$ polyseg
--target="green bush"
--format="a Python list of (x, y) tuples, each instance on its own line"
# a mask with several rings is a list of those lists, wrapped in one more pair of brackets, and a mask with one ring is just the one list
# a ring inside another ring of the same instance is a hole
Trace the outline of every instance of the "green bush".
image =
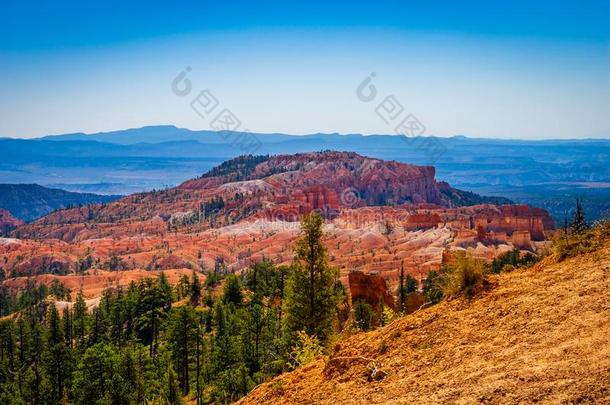
[(490, 271), (497, 274), (507, 269), (513, 270), (512, 269), (520, 267), (529, 267), (536, 263), (539, 259), (538, 257), (530, 253), (529, 252), (522, 256), (521, 252), (518, 248), (514, 248), (514, 249), (501, 255), (493, 260), (490, 265)]
[(482, 284), (487, 270), (484, 262), (469, 255), (463, 252), (457, 252), (453, 263), (449, 267), (449, 271), (445, 274), (443, 278), (442, 288), (444, 296), (451, 297), (463, 294), (469, 297), (473, 295)]
[(427, 278), (423, 282), (423, 291), (424, 297), (426, 302), (430, 303), (435, 304), (441, 301), (443, 297), (443, 290), (442, 288), (443, 274), (448, 270), (445, 268), (439, 272), (432, 270), (428, 272)]
[(373, 309), (368, 303), (361, 299), (359, 299), (354, 302), (352, 310), (353, 316), (354, 324), (356, 328), (362, 331), (367, 331), (374, 327), (378, 324), (378, 318)]
[(297, 342), (290, 354), (290, 364), (291, 368), (296, 368), (307, 364), (314, 360), (315, 358), (323, 353), (323, 348), (316, 336), (309, 336), (305, 331), (297, 332)]

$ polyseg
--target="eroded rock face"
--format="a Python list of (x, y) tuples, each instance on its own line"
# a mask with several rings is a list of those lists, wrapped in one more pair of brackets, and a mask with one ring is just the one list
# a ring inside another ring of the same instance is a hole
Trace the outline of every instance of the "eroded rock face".
[(478, 205), (455, 208), (456, 201), (465, 198), (471, 202), (478, 196), (464, 193), (434, 179), (434, 168), (373, 159), (347, 152), (325, 152), (267, 157), (242, 157), (225, 163), (199, 178), (172, 189), (130, 195), (112, 203), (61, 210), (32, 223), (18, 226), (9, 236), (22, 239), (21, 244), (0, 244), (1, 267), (10, 275), (38, 274), (43, 266), (46, 272), (71, 272), (90, 253), (98, 268), (106, 268), (113, 255), (121, 257), (121, 267), (127, 270), (152, 269), (211, 269), (220, 257), (231, 271), (238, 272), (265, 258), (279, 264), (289, 264), (293, 257), (292, 247), (299, 234), (299, 221), (306, 212), (317, 211), (325, 217), (325, 240), (331, 264), (341, 271), (341, 280), (347, 285), (349, 271), (356, 269), (374, 276), (355, 289), (366, 295), (369, 282), (374, 286), (372, 301), (381, 297), (387, 301), (398, 284), (398, 271), (403, 261), (406, 272), (421, 282), (428, 272), (440, 268), (444, 250), (465, 249), (478, 257), (490, 260), (515, 246), (533, 250), (554, 225), (545, 211), (522, 205)]
[(530, 232), (527, 230), (518, 230), (513, 232), (512, 237), (512, 242), (514, 246), (520, 249), (532, 250), (532, 241)]
[(0, 208), (0, 234), (6, 233), (15, 228), (23, 223), (23, 222), (13, 217), (11, 213), (4, 209)]
[[(401, 204), (406, 202), (443, 204), (444, 202), (435, 180), (435, 168), (428, 166), (417, 166), (391, 161), (385, 161), (369, 158), (350, 152), (322, 152), (273, 156), (259, 163), (253, 162), (247, 171), (243, 169), (243, 163), (236, 161), (236, 167), (242, 174), (239, 178), (247, 181), (263, 179), (274, 188), (278, 202), (284, 195), (294, 196), (296, 203), (300, 202), (305, 210), (315, 207), (317, 209), (338, 207), (389, 204)], [(234, 172), (230, 172), (216, 177), (205, 177), (185, 182), (178, 188), (193, 190), (212, 188), (235, 178)], [(322, 199), (314, 202), (310, 197), (316, 199), (319, 195)]]
[(376, 273), (372, 273), (366, 274), (360, 271), (351, 271), (348, 275), (348, 282), (352, 303), (359, 299), (364, 301), (372, 307), (376, 311), (380, 311), (382, 308), (382, 304), (395, 310), (395, 304), (393, 296), (388, 291), (385, 279)]
[(132, 195), (110, 204), (84, 207), (58, 211), (31, 224), (20, 227), (12, 236), (23, 238), (57, 238), (68, 241), (132, 233), (128, 229), (139, 223), (142, 230), (147, 231), (156, 226), (155, 232), (165, 232), (163, 222), (154, 222), (155, 217), (169, 223), (167, 230), (193, 232), (220, 227), (256, 218), (297, 221), (306, 213), (317, 211), (329, 220), (336, 218), (343, 210), (377, 206), (407, 207), (403, 227), (410, 230), (424, 230), (448, 223), (454, 229), (480, 229), (479, 241), (484, 241), (488, 232), (505, 233), (510, 237), (514, 230), (528, 230), (533, 240), (545, 239), (544, 230), (552, 226), (552, 221), (546, 212), (525, 206), (492, 206), (473, 210), (449, 208), (460, 202), (472, 202), (476, 195), (453, 189), (446, 183), (435, 181), (435, 168), (369, 158), (350, 152), (321, 152), (267, 157), (240, 157), (224, 163), (200, 178), (188, 181), (173, 189)]
[(72, 265), (70, 258), (65, 255), (59, 254), (52, 255), (50, 254), (43, 254), (32, 257), (28, 260), (21, 263), (13, 268), (11, 274), (12, 277), (17, 277), (30, 276), (40, 274), (66, 274)]
[(457, 231), (470, 230), (476, 232), (476, 240), (483, 243), (495, 240), (503, 240), (511, 237), (515, 231), (526, 231), (530, 233), (532, 240), (544, 240), (548, 237), (547, 233), (555, 228), (550, 215), (545, 210), (524, 205), (478, 205), (476, 206), (439, 210), (443, 224)]
[(405, 229), (412, 230), (429, 229), (438, 226), (442, 222), (441, 217), (438, 213), (429, 211), (422, 213), (415, 213), (409, 216), (406, 220), (404, 225)]
[(405, 297), (404, 308), (404, 313), (409, 314), (414, 312), (419, 309), (423, 306), (425, 302), (424, 295), (420, 292), (414, 292), (409, 294)]

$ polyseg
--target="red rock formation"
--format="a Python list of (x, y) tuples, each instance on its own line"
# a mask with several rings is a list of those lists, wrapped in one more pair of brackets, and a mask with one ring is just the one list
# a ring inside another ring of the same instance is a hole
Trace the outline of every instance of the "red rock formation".
[(0, 208), (0, 234), (7, 232), (15, 228), (23, 223), (23, 222), (13, 217), (10, 212), (4, 209)]
[(441, 218), (439, 214), (431, 212), (424, 213), (415, 213), (409, 216), (404, 224), (405, 229), (412, 230), (424, 229), (428, 229), (433, 228), (437, 226), (441, 223)]
[(419, 292), (414, 292), (409, 294), (405, 297), (404, 308), (404, 313), (409, 314), (414, 312), (420, 308), (425, 302), (423, 294)]
[(553, 222), (550, 216), (545, 210), (524, 205), (504, 205), (500, 206), (488, 205), (477, 205), (473, 206), (438, 210), (443, 222), (453, 229), (457, 230), (470, 229), (476, 231), (478, 240), (483, 243), (488, 242), (492, 239), (494, 234), (511, 236), (516, 231), (529, 231), (533, 240), (544, 240), (548, 238), (547, 232), (554, 230)]
[(394, 297), (388, 292), (385, 279), (377, 274), (373, 273), (366, 274), (360, 271), (351, 271), (348, 275), (348, 282), (352, 303), (361, 298), (367, 303), (376, 311), (381, 311), (381, 304), (394, 309), (395, 307)]
[(288, 200), (290, 201), (292, 205), (298, 207), (298, 212), (304, 214), (316, 210), (316, 211), (325, 210), (335, 210), (337, 213), (340, 206), (339, 199), (335, 191), (323, 186), (311, 186), (301, 190), (298, 189), (291, 193)]
[[(346, 152), (325, 152), (246, 159), (224, 165), (201, 178), (186, 182), (177, 188), (128, 196), (113, 203), (60, 210), (30, 224), (18, 226), (10, 235), (23, 241), (0, 240), (0, 258), (7, 258), (0, 266), (9, 274), (36, 274), (42, 265), (50, 271), (63, 271), (66, 263), (69, 271), (91, 251), (97, 263), (106, 263), (112, 254), (118, 255), (127, 269), (213, 269), (215, 258), (223, 257), (231, 271), (238, 271), (263, 258), (286, 264), (292, 260), (292, 246), (298, 234), (298, 221), (304, 213), (318, 210), (328, 219), (325, 239), (332, 265), (340, 269), (343, 281), (348, 284), (348, 272), (353, 269), (378, 274), (369, 282), (375, 285), (384, 279), (393, 291), (397, 282), (397, 271), (404, 260), (406, 272), (421, 280), (430, 270), (440, 268), (444, 248), (467, 249), (482, 258), (489, 259), (515, 245), (530, 249), (539, 246), (534, 242), (545, 238), (554, 224), (544, 210), (521, 206), (479, 205), (455, 208), (451, 205), (460, 198), (460, 192), (434, 180), (434, 169), (372, 159)], [(371, 299), (391, 300), (385, 285)], [(49, 262), (43, 256), (57, 258)], [(388, 206), (376, 206), (384, 201)]]
[(532, 249), (532, 244), (531, 235), (528, 230), (518, 230), (513, 232), (511, 240), (513, 245), (521, 249), (525, 249), (530, 250)]

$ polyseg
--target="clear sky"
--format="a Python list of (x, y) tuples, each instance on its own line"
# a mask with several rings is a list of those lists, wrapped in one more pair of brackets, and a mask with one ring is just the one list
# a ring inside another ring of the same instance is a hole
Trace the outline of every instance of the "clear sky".
[[(382, 98), (392, 95), (426, 127), (426, 134), (516, 138), (610, 137), (610, 1), (315, 1), (106, 1), (102, 2), (3, 0), (0, 6), (0, 136), (24, 137), (73, 132), (95, 132), (168, 123), (193, 129), (209, 129), (209, 120), (204, 120), (189, 107), (190, 100), (206, 88), (251, 131), (301, 134), (321, 132), (360, 133), (392, 133), (394, 129), (374, 112)], [(173, 79), (188, 66), (193, 90), (189, 96), (179, 97), (170, 90)], [(356, 97), (356, 88), (373, 71), (378, 97), (370, 103)]]

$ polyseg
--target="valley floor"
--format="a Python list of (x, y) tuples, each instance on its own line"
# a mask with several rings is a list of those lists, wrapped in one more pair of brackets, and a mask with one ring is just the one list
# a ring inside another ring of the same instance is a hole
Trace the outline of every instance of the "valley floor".
[[(473, 300), (455, 299), (409, 315), (375, 331), (357, 334), (339, 342), (329, 360), (320, 358), (306, 366), (278, 377), (260, 386), (242, 400), (240, 404), (281, 404), (476, 403), (610, 403), (610, 250), (607, 245), (602, 251), (557, 263), (546, 260), (528, 270), (517, 270), (492, 279), (488, 291)], [(378, 380), (370, 378), (373, 367), (383, 371), (385, 378)]]

